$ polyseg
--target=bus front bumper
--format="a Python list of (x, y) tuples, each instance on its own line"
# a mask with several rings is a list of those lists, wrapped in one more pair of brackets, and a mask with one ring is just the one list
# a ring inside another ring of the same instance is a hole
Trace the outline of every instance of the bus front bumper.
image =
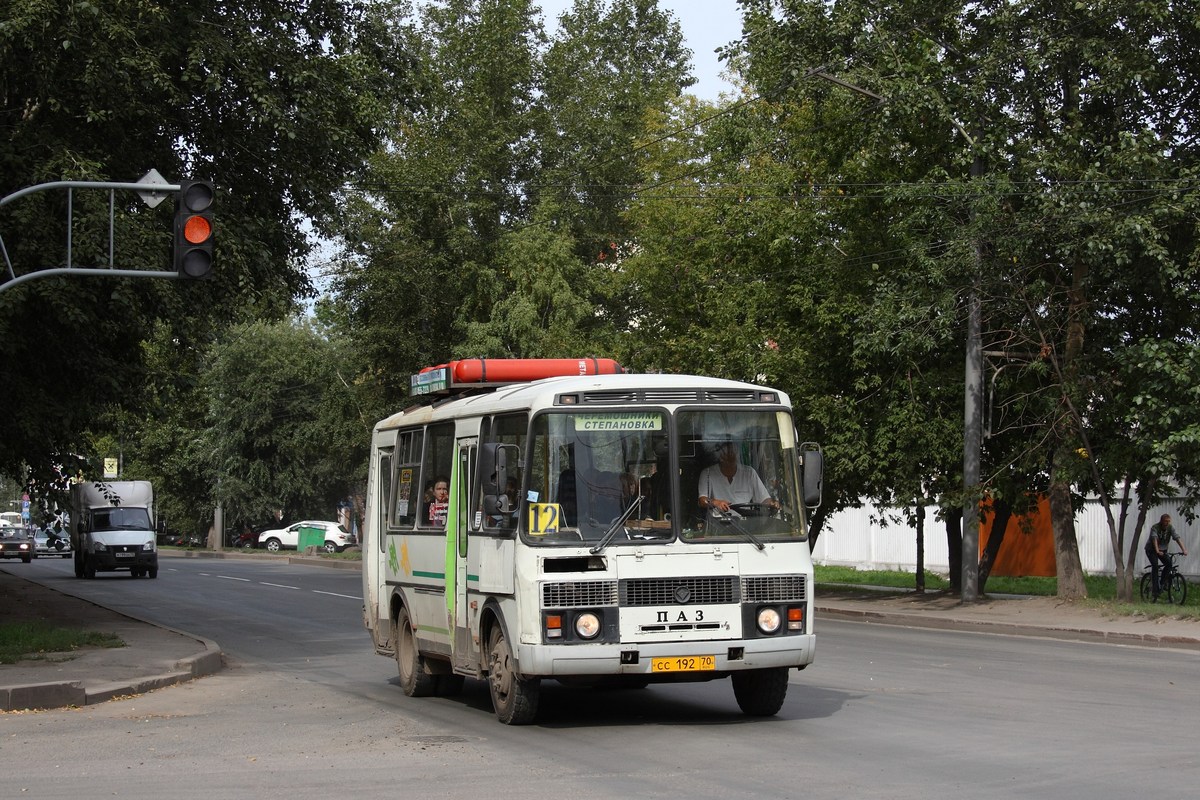
[(815, 634), (808, 634), (748, 640), (728, 640), (693, 642), (667, 642), (647, 644), (605, 644), (521, 645), (517, 647), (518, 669), (522, 675), (530, 677), (629, 675), (700, 680), (737, 671), (782, 667), (803, 668), (815, 659)]

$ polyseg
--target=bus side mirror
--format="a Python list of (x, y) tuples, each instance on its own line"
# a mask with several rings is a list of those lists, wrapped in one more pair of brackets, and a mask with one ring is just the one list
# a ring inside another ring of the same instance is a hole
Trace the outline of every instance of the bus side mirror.
[(484, 496), (495, 496), (501, 494), (503, 485), (507, 474), (507, 455), (505, 446), (498, 444), (487, 443), (480, 446), (480, 469), (482, 492)]
[(823, 483), (823, 468), (824, 464), (823, 453), (815, 443), (805, 443), (801, 448), (802, 491), (805, 506), (810, 509), (815, 509), (821, 504)]

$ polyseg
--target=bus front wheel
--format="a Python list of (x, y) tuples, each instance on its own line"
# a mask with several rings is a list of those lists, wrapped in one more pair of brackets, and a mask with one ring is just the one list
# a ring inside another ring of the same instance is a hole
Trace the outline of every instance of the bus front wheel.
[(424, 670), (407, 609), (400, 608), (395, 622), (394, 645), (401, 687), (408, 697), (427, 697), (435, 694), (436, 678)]
[(499, 623), (492, 628), (489, 638), (488, 659), (488, 684), (495, 712), (501, 723), (512, 725), (522, 725), (531, 723), (536, 715), (540, 690), (539, 679), (528, 679), (520, 677), (516, 672), (511, 649)]
[(782, 708), (788, 684), (788, 667), (779, 667), (735, 672), (731, 676), (736, 700), (743, 713), (752, 716), (773, 716)]

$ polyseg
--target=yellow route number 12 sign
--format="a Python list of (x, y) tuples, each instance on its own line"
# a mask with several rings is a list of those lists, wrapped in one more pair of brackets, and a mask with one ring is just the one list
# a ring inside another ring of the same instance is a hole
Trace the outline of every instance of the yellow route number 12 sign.
[(529, 523), (528, 534), (533, 535), (544, 535), (557, 533), (562, 523), (562, 510), (561, 505), (554, 503), (532, 503), (528, 505), (529, 513)]

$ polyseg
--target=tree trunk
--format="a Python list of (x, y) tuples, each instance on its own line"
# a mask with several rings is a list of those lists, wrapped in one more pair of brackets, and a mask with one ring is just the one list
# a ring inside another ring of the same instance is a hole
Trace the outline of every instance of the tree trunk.
[(1049, 501), (1053, 533), (1057, 579), (1057, 594), (1059, 598), (1070, 600), (1086, 598), (1087, 594), (1074, 525), (1074, 509), (1072, 505), (1070, 484), (1064, 480), (1055, 478), (1049, 488)]
[(1130, 602), (1134, 600), (1135, 594), (1135, 566), (1141, 542), (1141, 535), (1145, 527), (1148, 507), (1157, 489), (1158, 478), (1154, 476), (1149, 476), (1138, 482), (1137, 494), (1138, 500), (1138, 514), (1130, 536), (1125, 567), (1124, 576), (1118, 575), (1117, 592), (1118, 600)]
[(1075, 430), (1063, 424), (1058, 432), (1058, 443), (1052, 457), (1049, 497), (1054, 543), (1059, 598), (1071, 600), (1085, 598), (1087, 595), (1074, 526), (1074, 510), (1071, 497), (1072, 482), (1067, 467), (1076, 450), (1076, 443), (1083, 440), (1081, 433), (1084, 421), (1076, 409), (1080, 407), (1074, 402), (1076, 376), (1084, 349), (1087, 302), (1086, 289), (1090, 272), (1088, 262), (1076, 257), (1071, 270), (1071, 285), (1069, 289), (1064, 352), (1059, 371), (1063, 401), (1066, 407), (1072, 410)]
[(825, 521), (827, 517), (827, 513), (823, 507), (819, 507), (813, 511), (809, 519), (809, 525), (808, 532), (810, 549), (810, 553), (814, 550)]
[(992, 505), (994, 516), (992, 521), (991, 530), (985, 549), (980, 559), (979, 570), (979, 589), (981, 596), (985, 591), (988, 578), (1006, 534), (1007, 528), (1012, 515), (1012, 505), (1003, 499), (994, 499)]
[(916, 530), (916, 571), (915, 592), (923, 593), (926, 587), (924, 571), (924, 523), (926, 516), (925, 508), (922, 497), (917, 503), (915, 524)]
[(961, 529), (963, 514), (962, 506), (946, 509), (945, 520), (948, 551), (948, 561), (950, 588), (952, 593), (961, 593), (961, 568), (963, 555), (962, 548), (962, 533)]

